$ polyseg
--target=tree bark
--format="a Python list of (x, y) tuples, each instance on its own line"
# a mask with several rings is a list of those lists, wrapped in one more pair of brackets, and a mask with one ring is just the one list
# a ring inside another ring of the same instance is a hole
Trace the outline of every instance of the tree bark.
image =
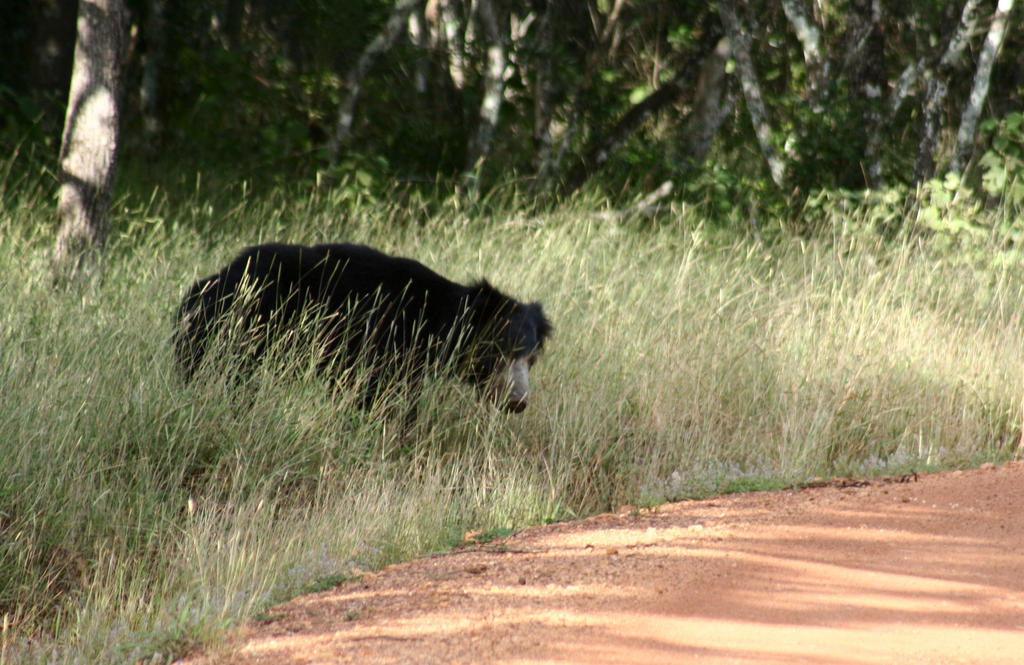
[(414, 68), (414, 87), (419, 94), (424, 94), (428, 91), (429, 68), (429, 60), (426, 56), (430, 45), (424, 5), (419, 5), (411, 12), (408, 19), (408, 33), (410, 42), (421, 54), (415, 59)]
[(426, 12), (427, 16), (437, 24), (438, 28), (435, 39), (435, 47), (443, 44), (446, 56), (448, 75), (456, 90), (461, 91), (465, 88), (468, 67), (466, 63), (465, 42), (464, 36), (466, 27), (461, 19), (460, 7), (455, 6), (457, 0), (429, 0)]
[(159, 99), (160, 82), (166, 47), (165, 0), (147, 0), (146, 5), (146, 16), (144, 26), (146, 49), (142, 56), (142, 73), (140, 85), (140, 110), (143, 122), (144, 150), (152, 154), (158, 150), (162, 132), (162, 123)]
[(570, 191), (577, 191), (591, 175), (603, 166), (614, 153), (618, 151), (629, 136), (647, 120), (666, 106), (677, 100), (683, 93), (687, 79), (682, 76), (678, 76), (662, 86), (639, 103), (630, 108), (608, 132), (592, 147), (588, 150), (583, 159), (570, 174), (568, 178), (568, 187)]
[(976, 136), (978, 120), (987, 95), (993, 66), (1004, 40), (1009, 16), (1015, 0), (999, 0), (983, 47), (979, 56), (977, 69), (972, 90), (962, 116), (950, 171), (956, 173), (962, 173), (971, 154)]
[(804, 10), (797, 0), (782, 0), (784, 12), (801, 44), (808, 73), (808, 89), (806, 99), (817, 114), (823, 110), (821, 105), (828, 74), (828, 64), (822, 52), (820, 31)]
[[(866, 177), (866, 184), (870, 189), (880, 190), (885, 184), (882, 161), (883, 147), (888, 128), (884, 93), (889, 88), (885, 65), (885, 39), (882, 30), (882, 8), (879, 0), (852, 0), (844, 44), (845, 53), (842, 59), (842, 68), (847, 74), (851, 90), (858, 94), (860, 102), (854, 101), (851, 107), (860, 109), (861, 125), (864, 138), (863, 167)], [(895, 115), (896, 108), (890, 112)]]
[(750, 53), (750, 37), (738, 19), (734, 0), (719, 0), (719, 13), (731, 46), (750, 118), (762, 153), (767, 163), (772, 180), (780, 189), (784, 188), (785, 163), (772, 142), (772, 129), (769, 122), (759, 83)]
[(355, 65), (350, 69), (345, 78), (345, 91), (342, 97), (334, 130), (328, 142), (329, 166), (333, 168), (338, 163), (341, 152), (349, 137), (354, 117), (354, 110), (363, 81), (380, 56), (388, 51), (405, 28), (410, 14), (423, 0), (400, 0), (392, 12), (384, 28), (361, 53)]
[(935, 153), (937, 149), (940, 119), (948, 94), (948, 79), (960, 61), (975, 27), (978, 17), (977, 8), (980, 0), (967, 0), (961, 14), (961, 19), (935, 69), (928, 78), (922, 125), (922, 136), (918, 149), (914, 167), (914, 182), (919, 183), (931, 177), (935, 170)]
[(227, 0), (222, 10), (223, 20), (223, 32), (227, 41), (226, 46), (232, 50), (236, 50), (240, 46), (245, 13), (245, 0)]
[(535, 176), (535, 189), (547, 192), (551, 189), (553, 148), (551, 126), (554, 110), (552, 86), (554, 75), (553, 67), (554, 53), (554, 22), (550, 6), (546, 2), (537, 21), (536, 55), (533, 59), (535, 64), (533, 130), (533, 168)]
[(685, 169), (693, 168), (702, 165), (710, 150), (712, 141), (732, 106), (731, 101), (725, 104), (726, 76), (726, 65), (731, 53), (731, 48), (727, 37), (722, 37), (712, 53), (705, 58), (696, 87), (692, 115), (687, 128), (687, 151)]
[(579, 82), (568, 97), (570, 101), (569, 106), (569, 116), (564, 130), (561, 134), (558, 148), (555, 152), (551, 167), (551, 173), (558, 173), (579, 126), (583, 104), (581, 100), (589, 89), (603, 59), (613, 57), (616, 52), (621, 32), (620, 15), (627, 0), (615, 0), (599, 33), (596, 31), (600, 14), (594, 11), (591, 12), (591, 20), (596, 32), (595, 40), (586, 53), (583, 71)]
[[(715, 58), (724, 58), (718, 49), (724, 49), (724, 53), (728, 53), (728, 45), (721, 37), (721, 31), (716, 24), (708, 27), (701, 40), (700, 51), (688, 60), (673, 79), (664, 84), (644, 99), (630, 108), (607, 133), (598, 137), (584, 153), (582, 160), (571, 170), (566, 181), (566, 189), (570, 192), (575, 192), (620, 149), (630, 135), (650, 118), (679, 99), (688, 88), (691, 81), (698, 80), (698, 88), (707, 68), (715, 69)], [(724, 73), (724, 59), (720, 63)]]
[(123, 0), (81, 0), (78, 11), (75, 53), (59, 162), (60, 185), (57, 211), (58, 231), (54, 255), (54, 278), (57, 283), (77, 282), (97, 273), (109, 225), (109, 209), (119, 141), (119, 98), (120, 56), (123, 43)]
[(508, 32), (508, 14), (499, 15), (492, 0), (478, 0), (477, 13), (486, 44), (486, 63), (482, 86), (483, 92), (475, 130), (470, 139), (465, 167), (465, 179), (469, 181), (472, 189), (476, 186), (477, 177), (489, 153), (498, 121), (505, 88), (505, 73), (509, 63), (508, 50), (506, 39)]

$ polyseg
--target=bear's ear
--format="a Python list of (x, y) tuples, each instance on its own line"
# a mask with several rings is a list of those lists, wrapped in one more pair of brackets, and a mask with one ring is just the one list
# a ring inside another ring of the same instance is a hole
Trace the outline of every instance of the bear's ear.
[(545, 315), (539, 302), (534, 302), (529, 305), (529, 319), (535, 326), (537, 333), (537, 348), (542, 350), (546, 339), (553, 331), (553, 326)]
[(469, 300), (469, 306), (472, 311), (471, 318), (478, 324), (490, 323), (502, 316), (507, 316), (515, 302), (490, 285), (487, 281), (482, 279), (470, 287)]

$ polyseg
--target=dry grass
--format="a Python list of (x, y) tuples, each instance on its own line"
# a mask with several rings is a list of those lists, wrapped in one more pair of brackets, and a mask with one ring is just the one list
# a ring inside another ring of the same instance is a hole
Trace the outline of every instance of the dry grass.
[[(983, 272), (905, 243), (779, 241), (769, 249), (746, 239), (715, 238), (684, 210), (667, 227), (642, 229), (616, 225), (578, 206), (533, 218), (484, 219), (451, 206), (407, 208), (368, 203), (343, 211), (329, 202), (269, 196), (222, 209), (197, 200), (174, 204), (154, 199), (122, 213), (103, 283), (85, 294), (55, 293), (48, 289), (43, 206), (11, 205), (0, 220), (0, 388), (0, 613), (4, 618), (0, 663), (160, 661), (317, 582), (450, 546), (467, 530), (505, 528), (580, 515), (625, 503), (652, 502), (745, 487), (766, 487), (834, 473), (874, 473), (1006, 459), (1019, 444), (1024, 362), (1019, 305), (1024, 287), (1019, 269)], [(557, 330), (533, 376), (534, 400), (522, 417), (499, 414), (462, 386), (439, 380), (423, 396), (413, 438), (400, 440), (389, 421), (330, 394), (316, 376), (264, 381), (242, 401), (217, 380), (182, 386), (173, 373), (169, 340), (176, 301), (190, 281), (217, 268), (243, 245), (270, 238), (313, 242), (345, 238), (413, 256), (457, 281), (484, 276), (519, 298), (542, 301)]]

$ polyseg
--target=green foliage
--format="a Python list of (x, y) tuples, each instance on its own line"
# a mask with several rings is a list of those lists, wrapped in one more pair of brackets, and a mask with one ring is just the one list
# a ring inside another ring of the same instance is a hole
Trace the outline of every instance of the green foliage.
[[(948, 123), (961, 115), (971, 79), (960, 67), (919, 76), (903, 98), (894, 97), (918, 63), (937, 63), (956, 23), (945, 4), (932, 2), (888, 8), (879, 22), (859, 2), (817, 6), (811, 18), (819, 32), (823, 73), (807, 60), (792, 23), (779, 3), (751, 2), (741, 13), (775, 145), (787, 165), (783, 187), (770, 186), (732, 60), (726, 66), (725, 106), (731, 109), (717, 133), (708, 168), (693, 169), (687, 140), (703, 57), (722, 30), (715, 3), (659, 0), (628, 4), (595, 0), (571, 3), (498, 3), (508, 59), (498, 127), (477, 181), (479, 193), (538, 175), (546, 149), (557, 155), (538, 190), (552, 193), (637, 105), (681, 72), (693, 72), (677, 100), (646, 120), (604, 163), (588, 187), (617, 202), (630, 200), (671, 178), (681, 199), (713, 211), (717, 220), (739, 220), (753, 197), (765, 213), (791, 219), (815, 192), (860, 189), (877, 156), (885, 182), (905, 185), (916, 180), (911, 168), (920, 143), (925, 80), (943, 77), (950, 92), (938, 114), (942, 143), (956, 135)], [(327, 162), (326, 143), (336, 123), (347, 77), (395, 8), (394, 0), (318, 0), (298, 3), (191, 0), (167, 3), (128, 1), (127, 40), (123, 63), (122, 164), (146, 165), (163, 188), (175, 173), (220, 172), (238, 181), (315, 183)], [(457, 192), (479, 115), (488, 44), (469, 1), (451, 3), (452, 13), (424, 12), (422, 35), (408, 27), (360, 80), (351, 136), (329, 179), (352, 191), (384, 193), (395, 179)], [(67, 58), (58, 57), (74, 32), (74, 4), (64, 0), (6, 12), (0, 19), (0, 33), (10, 36), (1, 46), (0, 79), (0, 154), (16, 154), (34, 163), (29, 170), (54, 172), (66, 99)], [(975, 163), (984, 192), (1018, 207), (1024, 200), (1021, 113), (1001, 111), (1006, 117), (983, 122), (981, 136), (988, 149)], [(1021, 86), (1011, 67), (996, 67), (991, 79), (989, 108), (1018, 108)], [(1002, 49), (1001, 62), (1017, 61), (1024, 43), (1012, 30)], [(968, 49), (976, 49), (984, 31), (976, 29)]]
[(1024, 201), (1024, 114), (1015, 111), (1008, 114), (1000, 120), (990, 119), (981, 123), (980, 132), (990, 138), (990, 148), (979, 158), (978, 165), (981, 172), (981, 184), (985, 192), (991, 196), (1000, 198), (1015, 206), (1020, 206)]

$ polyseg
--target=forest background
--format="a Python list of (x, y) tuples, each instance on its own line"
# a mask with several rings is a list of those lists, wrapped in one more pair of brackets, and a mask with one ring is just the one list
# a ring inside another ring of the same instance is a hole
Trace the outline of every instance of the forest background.
[[(822, 476), (900, 473), (1018, 458), (1024, 453), (1024, 325), (1024, 223), (1024, 41), (1014, 0), (898, 3), (879, 0), (675, 1), (319, 0), (299, 3), (256, 0), (43, 0), (0, 5), (0, 663), (164, 662), (211, 641), (274, 602), (409, 557), (451, 548), (472, 531), (489, 538), (534, 523), (721, 492), (800, 485)], [(177, 302), (191, 281), (220, 267), (243, 246), (266, 239), (311, 243), (345, 239), (412, 256), (462, 282), (484, 276), (519, 298), (542, 301), (557, 330), (536, 370), (532, 406), (520, 417), (506, 417), (443, 379), (422, 397), (414, 436), (398, 437), (382, 411), (361, 412), (346, 393), (329, 393), (311, 369), (285, 381), (268, 371), (240, 398), (228, 370), (184, 386), (175, 372), (169, 341)]]
[[(710, 218), (725, 221), (738, 206), (747, 219), (754, 208), (805, 227), (805, 208), (827, 190), (857, 192), (917, 187), (933, 178), (969, 176), (974, 194), (1021, 200), (1015, 177), (1021, 166), (1021, 107), (1024, 42), (1014, 25), (1013, 1), (884, 3), (879, 0), (750, 2), (624, 1), (567, 2), (479, 0), (317, 1), (300, 3), (235, 0), (130, 0), (116, 10), (123, 37), (118, 45), (121, 157), (127, 177), (164, 185), (183, 174), (221, 174), (227, 182), (251, 180), (391, 191), (397, 183), (443, 195), (461, 188), (483, 194), (510, 183), (533, 198), (562, 200), (588, 187), (616, 201), (670, 187), (672, 198), (703, 206)], [(55, 169), (75, 48), (77, 1), (46, 0), (6, 4), (0, 15), (0, 145), (24, 167)]]

